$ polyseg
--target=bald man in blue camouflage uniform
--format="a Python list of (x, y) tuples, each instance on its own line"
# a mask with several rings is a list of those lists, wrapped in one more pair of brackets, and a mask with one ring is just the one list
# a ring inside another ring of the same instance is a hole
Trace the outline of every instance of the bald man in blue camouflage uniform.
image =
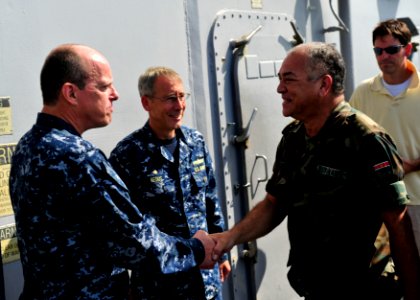
[[(147, 273), (150, 265), (164, 273), (183, 271), (197, 266), (204, 258), (204, 250), (210, 253), (214, 244), (203, 231), (191, 239), (174, 238), (159, 231), (153, 219), (142, 215), (131, 201), (126, 186), (112, 168), (103, 153), (81, 137), (82, 133), (88, 129), (107, 125), (111, 121), (112, 103), (118, 99), (118, 94), (112, 83), (112, 74), (108, 62), (98, 51), (83, 45), (66, 44), (56, 48), (48, 56), (41, 73), (41, 83), (44, 105), (35, 125), (20, 140), (13, 155), (10, 179), (10, 193), (15, 214), (18, 242), (23, 269), (24, 287), (20, 299), (81, 299), (128, 299), (128, 268)], [(212, 260), (208, 254), (207, 262)]]
[[(202, 135), (198, 131), (181, 125), (186, 96), (181, 79), (177, 73), (171, 69), (163, 67), (155, 67), (147, 70), (139, 79), (139, 88), (143, 106), (149, 113), (149, 118), (144, 127), (132, 133), (122, 140), (111, 153), (110, 161), (129, 188), (133, 201), (144, 214), (154, 218), (159, 229), (168, 234), (188, 238), (201, 229), (210, 233), (223, 231), (225, 226), (223, 217), (216, 191), (216, 185), (211, 158)], [(158, 270), (150, 270), (149, 274), (132, 272), (133, 299), (180, 299), (184, 300), (211, 299), (221, 299), (221, 284), (218, 265), (212, 270), (200, 270), (196, 268), (180, 273), (166, 275)], [(225, 255), (220, 261), (222, 276), (227, 276), (230, 266)]]

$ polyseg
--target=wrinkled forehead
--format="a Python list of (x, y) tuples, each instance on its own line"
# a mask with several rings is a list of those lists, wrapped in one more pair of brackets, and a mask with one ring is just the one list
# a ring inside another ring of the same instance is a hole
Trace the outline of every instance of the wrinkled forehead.
[(154, 83), (154, 87), (155, 91), (158, 90), (165, 90), (169, 91), (174, 90), (183, 90), (183, 83), (181, 78), (177, 76), (159, 75), (156, 79)]
[(301, 53), (297, 52), (292, 52), (287, 55), (282, 64), (278, 73), (279, 77), (290, 76), (299, 76), (306, 73), (305, 70), (305, 59), (303, 55)]
[(110, 66), (106, 60), (107, 59), (103, 59), (100, 55), (98, 56), (92, 57), (88, 62), (88, 66), (89, 78), (93, 80), (102, 81), (112, 81), (112, 72)]

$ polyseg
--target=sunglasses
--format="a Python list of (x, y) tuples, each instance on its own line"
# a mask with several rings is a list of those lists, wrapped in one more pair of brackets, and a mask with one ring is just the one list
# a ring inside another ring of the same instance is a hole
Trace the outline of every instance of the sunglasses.
[(384, 51), (388, 54), (392, 55), (397, 53), (401, 50), (400, 49), (405, 47), (405, 45), (395, 45), (384, 48), (376, 47), (373, 48), (373, 49), (376, 56), (380, 56), (383, 52)]

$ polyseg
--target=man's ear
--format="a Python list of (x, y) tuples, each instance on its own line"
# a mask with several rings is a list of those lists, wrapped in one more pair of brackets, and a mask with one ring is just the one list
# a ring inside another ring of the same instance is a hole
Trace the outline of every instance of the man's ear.
[(321, 81), (320, 92), (322, 96), (324, 96), (326, 95), (332, 90), (333, 80), (332, 76), (328, 74), (322, 76)]
[(406, 56), (409, 57), (411, 56), (413, 50), (413, 46), (412, 43), (408, 43), (404, 48)]
[(61, 91), (62, 94), (64, 99), (69, 102), (69, 103), (74, 104), (77, 102), (76, 95), (76, 91), (77, 87), (74, 84), (67, 82), (63, 84)]
[(148, 97), (146, 96), (141, 96), (141, 101), (142, 105), (145, 110), (146, 111), (150, 111), (150, 101)]

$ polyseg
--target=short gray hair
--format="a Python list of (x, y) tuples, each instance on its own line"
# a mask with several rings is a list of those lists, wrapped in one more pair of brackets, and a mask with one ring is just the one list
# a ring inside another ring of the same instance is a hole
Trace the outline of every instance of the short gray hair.
[(315, 79), (327, 74), (333, 78), (332, 90), (334, 94), (339, 95), (344, 93), (344, 89), (346, 70), (344, 59), (334, 45), (320, 42), (313, 42), (309, 43), (301, 44), (291, 50), (292, 52), (301, 49), (307, 56), (305, 65), (309, 80)]
[(182, 80), (180, 76), (177, 72), (170, 68), (161, 66), (157, 66), (153, 67), (149, 67), (144, 73), (140, 75), (138, 82), (138, 88), (140, 96), (152, 96), (154, 92), (154, 87), (156, 79), (160, 76), (175, 78), (179, 79), (182, 83)]

